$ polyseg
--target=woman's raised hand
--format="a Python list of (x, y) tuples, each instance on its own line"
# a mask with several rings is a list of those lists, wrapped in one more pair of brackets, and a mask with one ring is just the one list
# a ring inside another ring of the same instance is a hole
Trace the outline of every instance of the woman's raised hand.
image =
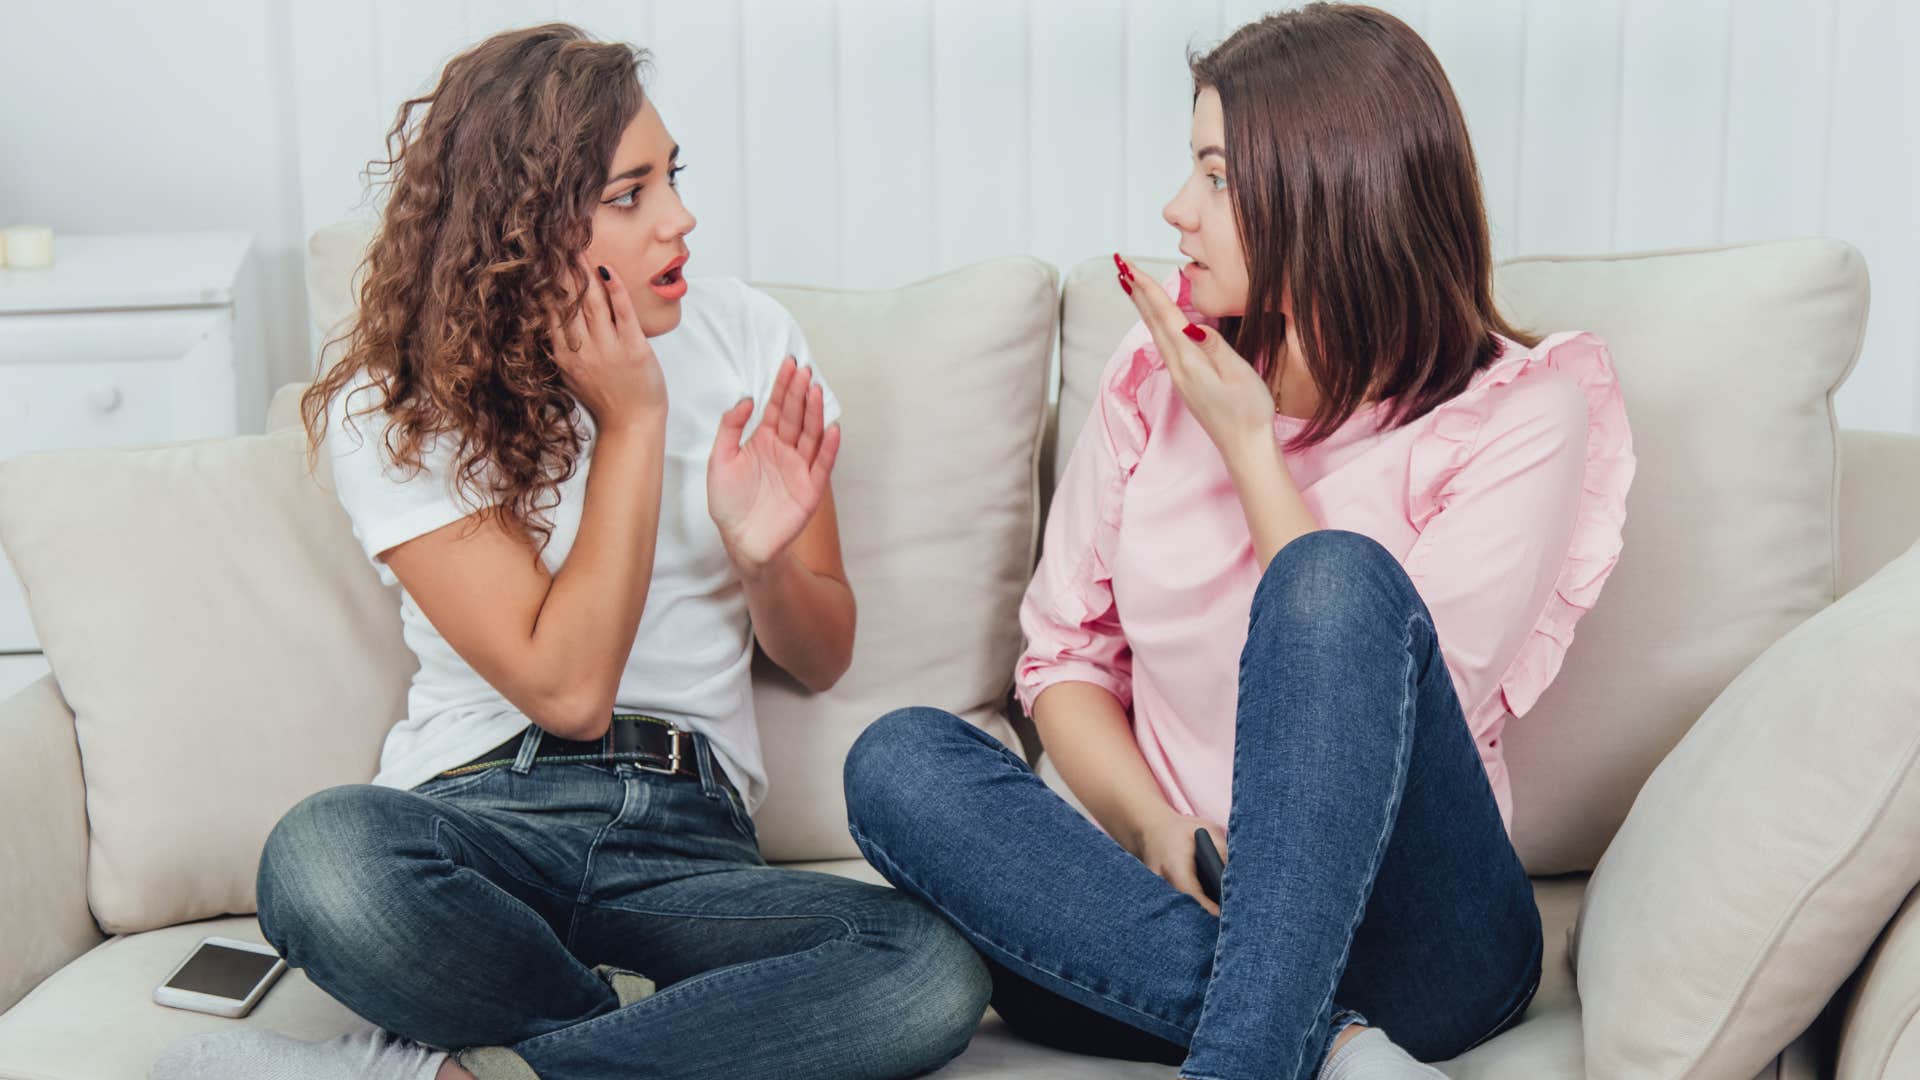
[(782, 363), (760, 424), (743, 445), (740, 439), (753, 410), (753, 399), (744, 399), (723, 415), (709, 460), (707, 481), (709, 510), (733, 564), (743, 577), (751, 578), (789, 546), (800, 534), (824, 500), (841, 437), (839, 423), (823, 428), (824, 396), (822, 387), (813, 383), (810, 370), (798, 367), (791, 356)]
[(609, 268), (591, 266), (584, 255), (579, 257), (588, 282), (584, 304), (574, 318), (562, 326), (556, 317), (550, 318), (549, 327), (555, 361), (570, 392), (588, 409), (599, 429), (663, 422), (667, 409), (666, 384), (656, 356), (642, 332), (624, 281)]
[(1156, 348), (1171, 377), (1176, 392), (1226, 458), (1254, 449), (1270, 448), (1273, 441), (1274, 397), (1265, 380), (1214, 329), (1193, 324), (1156, 282), (1138, 279), (1129, 263), (1115, 253), (1120, 285), (1129, 295), (1153, 339)]

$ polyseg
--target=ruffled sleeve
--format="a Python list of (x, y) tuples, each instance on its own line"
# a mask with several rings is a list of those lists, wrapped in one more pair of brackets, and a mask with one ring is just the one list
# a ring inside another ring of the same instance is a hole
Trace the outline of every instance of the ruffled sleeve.
[(1630, 429), (1608, 348), (1597, 336), (1579, 332), (1552, 335), (1531, 349), (1505, 339), (1502, 355), (1463, 392), (1430, 413), (1410, 452), (1409, 518), (1419, 533), (1403, 564), (1434, 618), (1436, 634), (1468, 722), (1476, 737), (1497, 731), (1506, 714), (1525, 715), (1556, 676), (1582, 616), (1593, 607), (1621, 551), (1626, 499), (1635, 470)]
[[(1020, 620), (1027, 644), (1015, 670), (1015, 693), (1028, 716), (1041, 691), (1059, 681), (1084, 681), (1108, 690), (1128, 709), (1132, 699), (1131, 656), (1114, 603), (1111, 566), (1119, 531), (1125, 486), (1145, 450), (1150, 432), (1140, 401), (1141, 387), (1163, 364), (1144, 325), (1137, 321), (1123, 338), (1101, 374), (1092, 409), (1071, 452), (1050, 506), (1039, 564), (1021, 603)], [(1193, 319), (1184, 278), (1176, 274), (1161, 285)]]

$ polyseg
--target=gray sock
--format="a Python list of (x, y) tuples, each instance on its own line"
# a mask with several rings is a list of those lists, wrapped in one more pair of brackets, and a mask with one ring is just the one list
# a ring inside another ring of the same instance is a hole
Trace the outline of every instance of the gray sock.
[(592, 970), (614, 989), (620, 1005), (624, 1007), (651, 996), (657, 989), (656, 983), (644, 975), (608, 964), (598, 964)]
[[(477, 1080), (539, 1080), (532, 1068), (512, 1049), (500, 1046), (476, 1046), (461, 1049), (453, 1055), (455, 1062), (473, 1074)], [(594, 965), (592, 970), (615, 991), (620, 1006), (624, 1007), (646, 999), (656, 992), (657, 986), (653, 980), (639, 973), (609, 964)]]
[(1446, 1075), (1434, 1067), (1419, 1062), (1391, 1041), (1381, 1029), (1369, 1027), (1329, 1055), (1318, 1075), (1319, 1080), (1447, 1080)]
[(327, 1041), (308, 1042), (258, 1028), (240, 1028), (185, 1037), (167, 1048), (151, 1067), (148, 1080), (433, 1080), (448, 1054), (372, 1027)]

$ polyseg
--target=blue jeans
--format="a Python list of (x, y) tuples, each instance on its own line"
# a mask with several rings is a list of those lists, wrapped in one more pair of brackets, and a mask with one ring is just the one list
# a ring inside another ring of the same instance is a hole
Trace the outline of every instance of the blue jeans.
[(851, 831), (866, 856), (892, 883), (930, 903), (960, 929), (990, 964), (995, 1008), (1017, 1034), (1074, 1051), (1183, 1064), (1182, 1075), (1207, 1080), (1274, 1077), (1312, 1080), (1347, 1020), (1370, 1022), (1422, 1061), (1452, 1058), (1513, 1024), (1531, 1001), (1541, 973), (1542, 933), (1529, 879), (1512, 847), (1436, 641), (1429, 613), (1399, 564), (1376, 542), (1352, 533), (1321, 530), (1295, 539), (1274, 557), (1258, 585), (1240, 666), (1227, 863), (1219, 918), (1156, 875), (1047, 787), (1018, 754), (973, 726), (937, 709), (910, 708), (881, 717), (856, 743), (844, 769)]
[[(991, 982), (978, 956), (947, 923), (905, 893), (829, 874), (771, 867), (761, 857), (752, 819), (720, 782), (705, 738), (696, 738), (700, 779), (646, 773), (632, 764), (555, 763), (530, 757), (470, 775), (433, 778), (410, 791), (362, 784), (331, 787), (299, 802), (271, 831), (258, 874), (259, 917), (267, 939), (318, 986), (369, 1022), (436, 1048), (508, 1047), (542, 1080), (906, 1077), (936, 1069), (963, 1051), (984, 1012)], [(600, 963), (654, 979), (659, 991), (623, 1007)]]

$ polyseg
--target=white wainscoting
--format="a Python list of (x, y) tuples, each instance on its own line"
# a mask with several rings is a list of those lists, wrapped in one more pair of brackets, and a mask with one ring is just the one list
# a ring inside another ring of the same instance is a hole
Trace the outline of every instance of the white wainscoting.
[[(310, 229), (364, 209), (360, 174), (404, 98), (428, 87), (447, 58), (495, 30), (560, 18), (655, 51), (654, 95), (690, 166), (682, 188), (701, 222), (692, 240), (696, 273), (734, 273), (758, 280), (865, 287), (899, 284), (988, 256), (1027, 252), (1064, 266), (1113, 249), (1171, 255), (1173, 239), (1158, 210), (1186, 170), (1189, 44), (1204, 48), (1276, 4), (1227, 0), (494, 0), (403, 4), (362, 0), (292, 0), (293, 92), (304, 225)], [(1842, 237), (1866, 252), (1876, 299), (1865, 355), (1838, 402), (1847, 426), (1920, 431), (1920, 86), (1910, 59), (1920, 48), (1920, 6), (1891, 0), (1400, 0), (1385, 4), (1425, 35), (1446, 67), (1470, 119), (1499, 254), (1636, 250), (1820, 234)]]

